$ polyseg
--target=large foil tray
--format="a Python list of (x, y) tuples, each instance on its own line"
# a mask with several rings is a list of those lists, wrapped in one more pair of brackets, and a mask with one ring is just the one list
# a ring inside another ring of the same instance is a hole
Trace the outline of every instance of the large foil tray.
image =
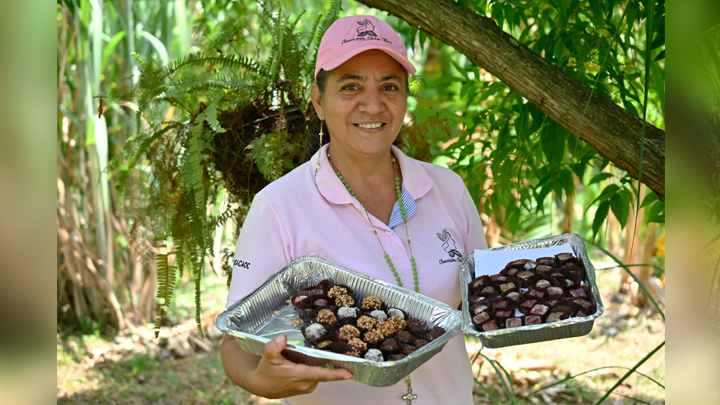
[[(569, 233), (538, 239), (524, 241), (500, 247), (489, 249), (490, 251), (532, 249), (565, 244), (570, 244), (575, 255), (582, 260), (587, 273), (592, 294), (596, 304), (596, 312), (586, 317), (575, 317), (552, 323), (525, 326), (514, 328), (482, 332), (477, 331), (473, 325), (469, 311), (468, 294), (468, 285), (475, 273), (475, 261), (474, 252), (470, 253), (461, 264), (460, 277), (463, 301), (462, 320), (462, 330), (466, 334), (478, 337), (486, 348), (495, 348), (582, 336), (588, 334), (592, 330), (595, 319), (603, 313), (604, 309), (596, 282), (596, 276), (594, 267), (588, 257), (584, 241), (578, 234)], [(535, 259), (535, 257), (526, 257), (530, 259)]]
[[(294, 362), (317, 366), (350, 369), (354, 374), (353, 380), (372, 386), (387, 386), (395, 384), (442, 350), (448, 340), (460, 332), (461, 324), (461, 312), (441, 302), (380, 280), (324, 259), (312, 256), (303, 256), (291, 262), (272, 276), (262, 285), (243, 299), (235, 303), (216, 318), (217, 328), (234, 337), (243, 350), (256, 355), (262, 355), (266, 343), (280, 334), (287, 334), (288, 344), (282, 355)], [(289, 302), (290, 296), (324, 279), (352, 288), (358, 297), (373, 295), (391, 307), (401, 308), (410, 316), (427, 322), (429, 327), (438, 325), (445, 329), (446, 333), (401, 360), (377, 362), (310, 348), (295, 322), (299, 317), (295, 308)]]

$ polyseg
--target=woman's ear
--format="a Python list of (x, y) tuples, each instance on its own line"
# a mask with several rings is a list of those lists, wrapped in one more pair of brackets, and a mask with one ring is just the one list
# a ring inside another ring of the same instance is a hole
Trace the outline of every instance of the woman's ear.
[(322, 110), (322, 94), (319, 89), (316, 83), (313, 83), (311, 87), (311, 100), (315, 109), (320, 120), (324, 120), (324, 114)]

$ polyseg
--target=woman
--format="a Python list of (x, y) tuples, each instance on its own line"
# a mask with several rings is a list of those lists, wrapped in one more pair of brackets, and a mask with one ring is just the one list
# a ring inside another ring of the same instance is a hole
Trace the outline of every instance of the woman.
[[(311, 97), (319, 118), (325, 123), (320, 131), (320, 146), (325, 130), (330, 139), (309, 161), (265, 188), (255, 197), (238, 240), (235, 264), (227, 305), (231, 305), (251, 292), (290, 261), (305, 254), (319, 256), (386, 281), (399, 284), (457, 308), (461, 302), (458, 272), (461, 259), (472, 250), (487, 248), (478, 212), (461, 178), (448, 169), (409, 158), (393, 145), (402, 127), (407, 107), (408, 75), (415, 72), (400, 38), (387, 23), (372, 16), (355, 16), (338, 19), (324, 35), (319, 48)], [(340, 401), (374, 404), (400, 404), (410, 385), (404, 380), (390, 387), (372, 387), (353, 381), (351, 371), (307, 366), (290, 362), (281, 355), (287, 338), (283, 335), (265, 345), (263, 357), (244, 353), (232, 338), (225, 336), (221, 351), (226, 372), (235, 383), (256, 395), (272, 398), (284, 398), (290, 404), (336, 404)], [(463, 337), (460, 333), (450, 340), (443, 350), (411, 374), (415, 404), (472, 404), (472, 375)]]

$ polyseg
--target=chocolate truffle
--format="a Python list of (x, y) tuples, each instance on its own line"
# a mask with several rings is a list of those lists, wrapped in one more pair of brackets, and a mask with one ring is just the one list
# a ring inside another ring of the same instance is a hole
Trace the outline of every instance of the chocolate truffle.
[(497, 310), (495, 313), (495, 317), (498, 318), (509, 318), (513, 316), (514, 316), (514, 310), (504, 309), (500, 310)]
[(412, 343), (415, 338), (414, 337), (411, 333), (405, 330), (402, 330), (397, 333), (395, 337), (399, 342), (404, 344), (408, 344)]
[(387, 321), (394, 325), (396, 331), (404, 330), (405, 329), (407, 325), (407, 320), (406, 322), (404, 318), (398, 316), (394, 316), (390, 318)]
[(387, 320), (387, 315), (384, 311), (380, 310), (374, 310), (369, 313), (369, 315), (377, 320), (377, 322), (383, 322)]
[(358, 338), (351, 338), (347, 343), (351, 346), (358, 349), (361, 353), (367, 349), (367, 344)]
[(396, 326), (392, 323), (388, 321), (384, 322), (381, 322), (376, 325), (376, 330), (383, 334), (383, 335), (388, 336), (392, 335), (397, 331)]
[(430, 340), (434, 340), (438, 338), (444, 334), (446, 330), (438, 325), (435, 325), (427, 334), (427, 338)]
[(535, 270), (535, 271), (537, 274), (548, 273), (552, 271), (552, 267), (547, 265), (538, 265)]
[(305, 337), (310, 340), (317, 340), (326, 334), (326, 330), (324, 326), (316, 323), (317, 324), (312, 324), (308, 326), (305, 330)]
[(353, 318), (357, 316), (357, 312), (356, 308), (352, 307), (340, 307), (338, 310), (337, 314), (340, 319), (342, 319)]
[(395, 354), (391, 356), (390, 355), (390, 360), (397, 361), (404, 359), (407, 356), (399, 352), (399, 354)]
[(407, 321), (407, 324), (406, 329), (412, 333), (416, 335), (421, 334), (425, 332), (425, 323), (419, 319), (415, 318), (412, 318)]
[(296, 296), (293, 300), (293, 304), (297, 304), (299, 303), (306, 298), (308, 297), (304, 295), (298, 295), (300, 296)]
[(366, 353), (364, 357), (365, 359), (375, 361), (384, 361), (383, 356), (381, 351), (377, 349), (369, 349)]
[(380, 332), (376, 330), (373, 330), (366, 332), (363, 338), (364, 341), (368, 343), (373, 345), (377, 344), (383, 340), (384, 339), (384, 335)]
[(318, 313), (318, 314), (316, 318), (316, 321), (321, 323), (325, 323), (331, 326), (333, 326), (337, 323), (337, 319), (335, 315), (332, 311), (328, 310), (323, 310)]
[(346, 306), (351, 307), (355, 305), (355, 301), (352, 296), (348, 295), (343, 295), (341, 296), (337, 296), (335, 300), (335, 305), (339, 306), (337, 307), (342, 307)]
[(345, 287), (339, 286), (334, 286), (328, 291), (327, 296), (330, 298), (336, 298), (340, 296), (347, 295), (348, 293), (347, 289)]
[(401, 318), (405, 319), (405, 317), (404, 313), (400, 310), (396, 308), (392, 308), (388, 310), (388, 316), (392, 317), (397, 316), (401, 317)]
[(368, 296), (362, 301), (361, 306), (362, 310), (370, 311), (380, 309), (382, 305), (382, 302), (377, 298), (373, 296)]
[(524, 265), (524, 269), (530, 271), (534, 271), (538, 264), (535, 261), (529, 260)]
[(407, 345), (402, 345), (401, 352), (405, 355), (409, 355), (417, 350), (417, 349), (414, 345), (406, 344)]
[(543, 279), (539, 279), (535, 284), (535, 288), (540, 289), (545, 289), (551, 286), (551, 282), (549, 280)]
[(422, 339), (417, 339), (414, 343), (414, 344), (418, 349), (423, 347), (424, 346), (428, 344), (428, 343), (426, 340)]
[(343, 341), (348, 341), (353, 338), (357, 338), (360, 336), (360, 332), (355, 326), (349, 325), (345, 325), (340, 328), (338, 332), (338, 338)]
[(374, 328), (375, 328), (378, 323), (378, 321), (374, 318), (366, 315), (362, 315), (357, 321), (357, 327), (364, 330), (370, 330)]
[(400, 347), (396, 339), (392, 338), (389, 338), (384, 341), (380, 346), (380, 350), (385, 353), (395, 353), (399, 352), (400, 348)]

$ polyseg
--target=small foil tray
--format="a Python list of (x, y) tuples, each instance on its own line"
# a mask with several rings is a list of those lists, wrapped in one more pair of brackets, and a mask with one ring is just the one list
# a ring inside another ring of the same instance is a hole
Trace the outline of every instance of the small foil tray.
[[(533, 249), (568, 244), (572, 247), (574, 255), (582, 261), (585, 267), (592, 294), (596, 304), (596, 312), (586, 317), (575, 317), (556, 322), (483, 332), (477, 331), (474, 326), (469, 312), (468, 293), (468, 285), (472, 280), (475, 273), (475, 256), (473, 251), (466, 257), (461, 265), (460, 278), (463, 299), (462, 322), (462, 330), (466, 334), (478, 337), (486, 348), (495, 348), (519, 345), (582, 336), (588, 334), (592, 330), (595, 319), (603, 313), (604, 309), (596, 282), (596, 276), (594, 267), (589, 259), (583, 239), (578, 234), (570, 233), (543, 238), (525, 241), (491, 249), (487, 251), (496, 251)], [(531, 260), (537, 257), (526, 257)]]
[[(272, 276), (262, 285), (243, 299), (235, 303), (216, 318), (216, 325), (222, 331), (233, 336), (244, 351), (257, 355), (263, 354), (265, 344), (280, 334), (287, 334), (288, 343), (283, 355), (291, 361), (316, 366), (350, 369), (354, 375), (353, 380), (372, 386), (388, 386), (396, 383), (441, 351), (449, 340), (461, 331), (461, 312), (441, 302), (380, 280), (319, 257), (303, 256), (291, 262)], [(445, 329), (446, 333), (399, 361), (372, 361), (312, 348), (305, 340), (295, 320), (299, 318), (295, 307), (288, 303), (291, 296), (324, 279), (350, 287), (358, 297), (373, 295), (391, 307), (402, 309), (411, 317), (425, 321), (429, 327), (438, 325)]]

